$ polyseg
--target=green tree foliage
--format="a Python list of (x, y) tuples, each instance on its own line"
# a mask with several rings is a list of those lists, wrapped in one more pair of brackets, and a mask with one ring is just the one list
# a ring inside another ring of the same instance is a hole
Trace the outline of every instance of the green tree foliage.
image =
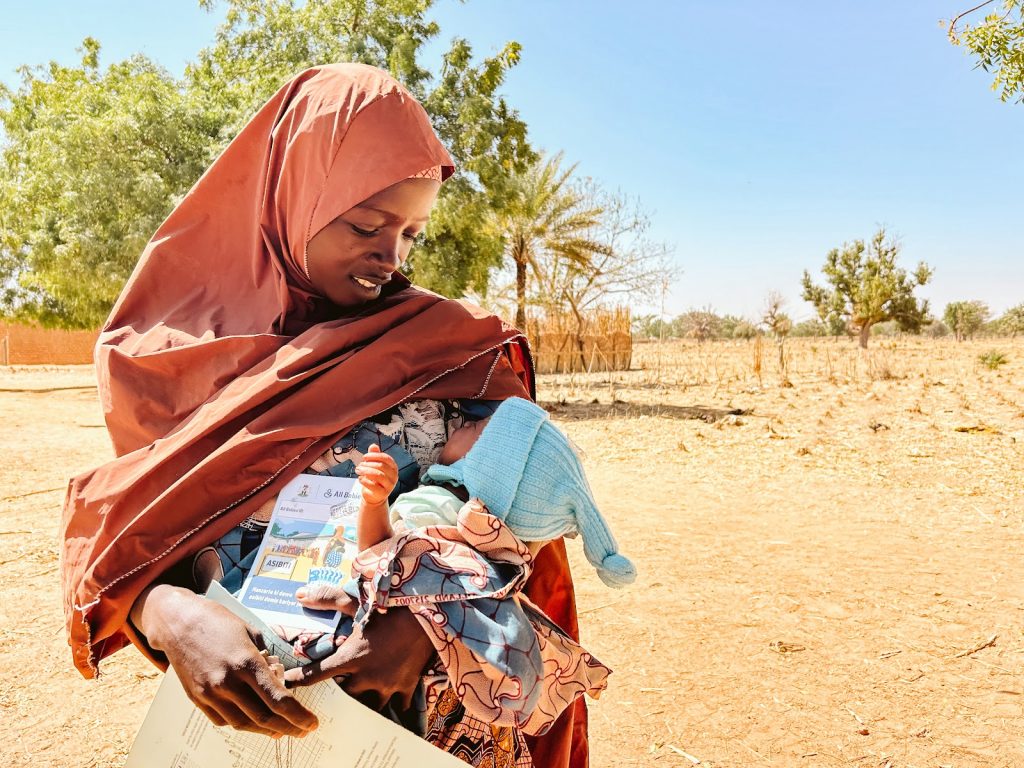
[(656, 314), (632, 315), (631, 322), (631, 333), (635, 338), (644, 339), (666, 339), (675, 337), (675, 331), (672, 321), (664, 319)]
[(197, 61), (189, 65), (185, 73), (189, 89), (206, 101), (209, 110), (221, 112), (226, 141), (235, 135), (249, 117), (293, 74), (312, 65), (330, 62), (361, 62), (389, 70), (420, 98), (431, 74), (418, 65), (417, 55), (422, 45), (440, 32), (437, 24), (424, 18), (434, 0), (312, 0), (305, 2), (286, 0), (198, 0), (207, 11), (226, 4), (225, 21), (217, 31), (215, 43), (198, 54)]
[[(409, 265), (416, 282), (456, 296), (469, 286), (485, 291), (489, 271), (503, 260), (503, 241), (493, 215), (507, 201), (510, 178), (535, 159), (527, 141), (525, 124), (498, 94), (507, 71), (518, 62), (520, 47), (511, 41), (497, 54), (476, 63), (466, 40), (454, 40), (436, 76), (418, 64), (422, 46), (440, 32), (426, 16), (434, 0), (227, 0), (226, 18), (212, 46), (201, 51), (180, 82), (142, 55), (100, 70), (98, 42), (87, 39), (80, 67), (23, 68), (20, 88), (0, 90), (0, 118), (4, 127), (0, 173), (0, 282), (4, 287), (0, 311), (68, 327), (94, 327), (101, 323), (146, 243), (164, 217), (255, 110), (290, 77), (308, 65), (333, 61), (360, 61), (389, 69), (421, 99), (459, 167), (459, 173), (444, 186), (426, 238)], [(217, 0), (201, 0), (211, 8)]]
[(996, 324), (998, 333), (1006, 335), (1015, 336), (1018, 334), (1024, 334), (1024, 303), (1023, 303), (1009, 309), (997, 319)]
[[(948, 35), (952, 43), (963, 47), (977, 58), (977, 66), (994, 75), (992, 89), (999, 92), (1001, 101), (1024, 102), (1024, 5), (1021, 0), (988, 0), (956, 16), (947, 26)], [(992, 10), (982, 20), (972, 24), (966, 22), (987, 6)]]
[(538, 158), (528, 144), (526, 125), (497, 93), (508, 70), (518, 62), (520, 47), (509, 42), (501, 53), (473, 66), (469, 43), (456, 39), (446, 56), (436, 86), (423, 100), (439, 134), (459, 166), (457, 174), (443, 185), (425, 240), (411, 264), (413, 277), (421, 284), (447, 295), (460, 295), (468, 288), (486, 294), (490, 273), (503, 263), (506, 250), (500, 221), (504, 212), (517, 202), (515, 179), (534, 166)]
[(96, 327), (105, 317), (151, 234), (212, 158), (211, 125), (166, 71), (140, 55), (101, 70), (98, 43), (88, 37), (83, 44), (81, 65), (23, 68), (18, 89), (0, 88), (0, 113), (5, 135), (0, 164), (0, 279), (5, 287), (0, 305), (3, 314), (65, 327)]
[(980, 331), (990, 315), (990, 311), (987, 305), (981, 300), (954, 302), (947, 304), (943, 316), (944, 323), (953, 333), (957, 341), (962, 341), (973, 336)]
[(727, 337), (738, 339), (749, 340), (754, 338), (760, 335), (760, 329), (753, 323), (746, 320), (741, 320), (733, 326), (731, 333)]
[[(444, 184), (423, 245), (418, 247), (406, 270), (420, 284), (447, 295), (459, 295), (468, 288), (486, 293), (489, 272), (503, 261), (502, 230), (493, 226), (493, 212), (505, 206), (510, 175), (523, 170), (536, 158), (527, 141), (527, 126), (498, 93), (508, 71), (519, 62), (521, 46), (511, 41), (495, 55), (475, 64), (469, 42), (454, 39), (436, 76), (418, 63), (422, 47), (440, 33), (438, 25), (426, 17), (435, 0), (227, 0), (227, 14), (214, 45), (202, 51), (186, 74), (189, 91), (223, 119), (225, 139), (232, 137), (254, 111), (296, 72), (322, 62), (357, 61), (389, 70), (424, 104), (436, 130), (457, 163), (459, 173)], [(206, 8), (216, 7), (218, 0), (201, 0)]]
[(609, 246), (594, 236), (604, 211), (572, 183), (575, 166), (563, 169), (561, 153), (547, 158), (540, 158), (524, 171), (511, 177), (508, 198), (498, 216), (498, 225), (505, 238), (506, 257), (515, 269), (516, 307), (516, 325), (524, 328), (529, 275), (540, 281), (544, 274), (543, 260), (559, 259), (584, 270), (597, 257), (610, 252)]
[(913, 294), (914, 288), (927, 284), (933, 272), (923, 261), (912, 274), (896, 265), (901, 245), (893, 239), (887, 237), (884, 228), (878, 231), (869, 243), (859, 240), (828, 252), (823, 270), (827, 286), (815, 285), (808, 270), (803, 274), (803, 299), (814, 305), (821, 319), (833, 329), (843, 326), (858, 334), (860, 346), (866, 349), (872, 325), (894, 319), (904, 331), (917, 332), (928, 317), (928, 301), (916, 299)]
[(810, 319), (799, 322), (794, 325), (790, 335), (794, 337), (825, 337), (831, 335), (829, 327), (819, 319)]
[(723, 338), (740, 338), (735, 335), (736, 328), (742, 323), (747, 321), (743, 318), (736, 315), (726, 314), (721, 317), (721, 330)]

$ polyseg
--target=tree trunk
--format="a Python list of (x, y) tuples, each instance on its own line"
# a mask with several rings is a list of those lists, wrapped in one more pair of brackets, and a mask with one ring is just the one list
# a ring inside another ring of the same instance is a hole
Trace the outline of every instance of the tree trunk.
[(525, 259), (516, 259), (516, 299), (517, 303), (516, 316), (516, 325), (518, 329), (525, 332), (526, 328), (525, 308), (526, 306), (526, 292), (527, 264)]
[(867, 349), (871, 326), (870, 324), (866, 324), (859, 330), (859, 346), (863, 349)]

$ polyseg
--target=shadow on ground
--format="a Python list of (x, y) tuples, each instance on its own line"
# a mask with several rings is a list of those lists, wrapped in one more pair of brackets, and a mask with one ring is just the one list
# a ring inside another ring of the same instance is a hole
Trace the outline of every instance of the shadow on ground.
[(734, 408), (730, 409), (699, 405), (689, 406), (680, 406), (656, 404), (636, 404), (617, 400), (611, 403), (601, 403), (595, 400), (588, 402), (542, 401), (538, 404), (557, 418), (572, 421), (578, 421), (613, 418), (636, 418), (642, 416), (647, 416), (688, 420), (699, 420), (708, 423), (713, 423), (727, 416), (749, 415), (751, 409)]

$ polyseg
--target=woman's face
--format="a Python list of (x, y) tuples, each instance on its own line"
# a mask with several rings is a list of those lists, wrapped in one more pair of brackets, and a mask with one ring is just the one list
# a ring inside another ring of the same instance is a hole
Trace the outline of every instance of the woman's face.
[(307, 246), (306, 261), (310, 281), (318, 292), (341, 308), (354, 308), (378, 297), (382, 288), (406, 260), (417, 236), (423, 232), (440, 187), (439, 181), (427, 179), (407, 179), (383, 190), (342, 214), (311, 238)]

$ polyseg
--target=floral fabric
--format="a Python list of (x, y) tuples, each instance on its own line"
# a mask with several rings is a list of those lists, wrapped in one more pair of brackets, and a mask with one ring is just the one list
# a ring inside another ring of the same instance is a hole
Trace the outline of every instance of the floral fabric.
[(522, 734), (518, 729), (487, 725), (467, 715), (454, 690), (448, 688), (439, 697), (428, 718), (425, 739), (439, 748), (453, 755), (474, 768), (531, 768), (534, 764)]
[(394, 607), (409, 607), (430, 638), (448, 675), (448, 685), (456, 691), (467, 714), (488, 726), (519, 728), (529, 735), (544, 734), (562, 712), (584, 692), (596, 698), (605, 687), (609, 669), (582, 648), (520, 593), (530, 573), (532, 558), (524, 543), (475, 499), (461, 508), (457, 526), (437, 526), (402, 532), (357, 556), (352, 569), (360, 575), (361, 605), (355, 622), (371, 621), (374, 612), (385, 612)]

